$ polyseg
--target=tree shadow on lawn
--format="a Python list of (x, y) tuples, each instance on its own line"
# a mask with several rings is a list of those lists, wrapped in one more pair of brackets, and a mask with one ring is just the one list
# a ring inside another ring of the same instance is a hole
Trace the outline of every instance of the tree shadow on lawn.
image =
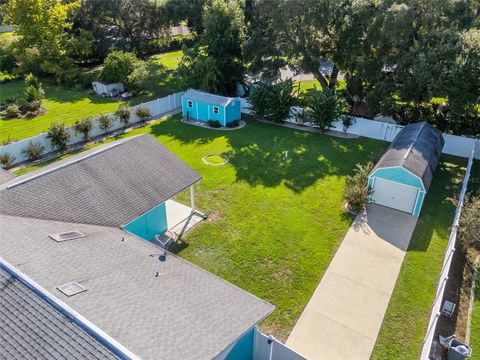
[(462, 179), (465, 173), (466, 160), (456, 157), (443, 155), (438, 165), (431, 185), (426, 197), (409, 246), (408, 251), (428, 251), (431, 239), (434, 233), (443, 239), (448, 239), (454, 214), (455, 207), (447, 198), (455, 196), (459, 194)]
[(386, 148), (387, 144), (383, 142), (366, 139), (341, 139), (319, 134), (310, 133), (249, 120), (246, 127), (233, 131), (221, 131), (197, 127), (179, 122), (179, 116), (170, 120), (158, 123), (152, 126), (152, 134), (156, 136), (162, 135), (168, 135), (185, 144), (197, 143), (206, 144), (220, 137), (225, 137), (231, 148), (225, 152), (229, 158), (229, 162), (236, 170), (237, 181), (245, 181), (253, 186), (260, 185), (267, 187), (276, 187), (282, 183), (294, 192), (299, 193), (314, 184), (320, 179), (330, 176), (336, 176), (341, 177), (352, 174), (356, 163), (365, 163), (369, 161), (376, 161)]

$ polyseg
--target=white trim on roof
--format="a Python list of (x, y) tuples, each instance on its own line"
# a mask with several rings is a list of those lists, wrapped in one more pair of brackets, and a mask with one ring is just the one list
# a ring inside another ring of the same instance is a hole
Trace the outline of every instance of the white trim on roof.
[[(392, 166), (388, 167), (379, 167), (372, 171), (368, 177), (369, 178), (375, 178), (375, 176), (374, 176), (377, 171), (381, 169), (392, 169), (399, 168), (404, 170), (412, 175), (418, 179), (419, 179), (422, 186), (422, 191), (425, 192), (426, 192), (425, 186), (422, 179), (409, 170), (402, 166)], [(404, 184), (408, 186), (410, 185)]]
[[(202, 91), (193, 89), (188, 89), (182, 96), (182, 98), (191, 99), (198, 101), (208, 102), (219, 106), (224, 107), (231, 103), (235, 99), (232, 97), (223, 96)], [(208, 98), (211, 98), (211, 101), (208, 101)]]
[(105, 345), (109, 345), (115, 349), (125, 357), (125, 358), (135, 360), (140, 360), (140, 358), (124, 346), (91, 322), (62, 301), (57, 298), (29, 277), (23, 273), (0, 256), (0, 264), (2, 265), (11, 273), (23, 283), (38, 293), (45, 297), (48, 303), (56, 308), (62, 309), (61, 314), (70, 316), (70, 317), (77, 321), (77, 325), (80, 323), (87, 328), (90, 332), (95, 334), (101, 339), (100, 343), (108, 348), (109, 347)]

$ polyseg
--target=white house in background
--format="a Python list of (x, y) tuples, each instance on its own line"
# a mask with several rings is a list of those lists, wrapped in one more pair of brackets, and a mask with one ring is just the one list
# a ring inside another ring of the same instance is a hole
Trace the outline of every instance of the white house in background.
[(117, 96), (124, 92), (124, 87), (123, 83), (107, 83), (99, 81), (94, 81), (96, 82), (92, 82), (92, 86), (96, 94), (104, 96), (113, 97)]

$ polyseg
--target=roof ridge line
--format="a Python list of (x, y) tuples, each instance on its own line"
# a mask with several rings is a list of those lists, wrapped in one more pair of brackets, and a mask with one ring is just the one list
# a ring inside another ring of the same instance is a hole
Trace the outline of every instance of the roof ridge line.
[(126, 141), (131, 139), (135, 137), (131, 137), (123, 140), (123, 141), (116, 143), (115, 142), (99, 149), (95, 149), (90, 153), (82, 157), (77, 158), (58, 166), (42, 172), (36, 174), (26, 178), (21, 179), (18, 181), (6, 186), (5, 189), (10, 189), (18, 186), (30, 181), (59, 170), (78, 163), (82, 161), (90, 158), (106, 151), (107, 150), (114, 148), (121, 145)]
[(419, 138), (420, 134), (423, 130), (425, 127), (425, 123), (421, 123), (423, 124), (418, 128), (413, 140), (406, 152), (403, 158), (403, 160), (406, 160), (412, 151), (415, 144)]
[(200, 90), (190, 88), (186, 91), (192, 91), (200, 93), (207, 95), (224, 99), (233, 99), (236, 97), (225, 96), (217, 94), (215, 94)]

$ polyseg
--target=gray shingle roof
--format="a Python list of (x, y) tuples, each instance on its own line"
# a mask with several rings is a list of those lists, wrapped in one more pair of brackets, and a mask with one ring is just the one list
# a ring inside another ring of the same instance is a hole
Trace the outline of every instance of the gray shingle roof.
[(2, 184), (11, 180), (12, 180), (15, 176), (8, 171), (1, 168), (0, 169), (0, 184)]
[(116, 359), (117, 357), (83, 330), (43, 300), (11, 274), (0, 268), (0, 358), (5, 359), (70, 359), (74, 360), (83, 359)]
[(425, 122), (405, 126), (394, 139), (384, 154), (375, 166), (372, 172), (380, 168), (391, 167), (403, 167), (422, 179), (426, 191), (428, 191), (445, 142), (441, 132)]
[(201, 180), (201, 176), (151, 136), (145, 134), (107, 144), (52, 164), (36, 171), (9, 181), (0, 186), (0, 213), (41, 219), (76, 222), (108, 226), (119, 226), (127, 223), (191, 185)]
[(231, 102), (233, 98), (212, 94), (204, 92), (198, 90), (190, 89), (185, 92), (185, 94), (181, 97), (190, 100), (194, 100), (203, 102), (217, 106), (224, 106)]
[[(184, 360), (211, 359), (227, 347), (241, 335), (273, 310), (273, 306), (172, 254), (168, 254), (164, 262), (158, 256), (164, 252), (154, 245), (116, 228), (42, 220), (0, 215), (0, 247), (3, 258), (113, 338), (142, 359), (180, 359)], [(76, 230), (88, 235), (84, 238), (59, 243), (49, 238), (48, 234)], [(67, 298), (55, 287), (73, 281), (78, 282), (89, 290)]]

